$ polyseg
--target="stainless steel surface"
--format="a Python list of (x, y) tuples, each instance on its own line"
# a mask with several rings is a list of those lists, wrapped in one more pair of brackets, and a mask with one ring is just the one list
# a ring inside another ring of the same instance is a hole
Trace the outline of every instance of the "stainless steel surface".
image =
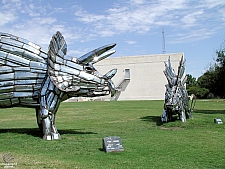
[(38, 45), (27, 40), (7, 33), (0, 33), (0, 107), (4, 108), (16, 106), (36, 108), (37, 122), (39, 127), (43, 132), (43, 139), (49, 140), (60, 139), (60, 135), (57, 130), (55, 124), (55, 115), (61, 102), (71, 97), (78, 96), (92, 97), (113, 94), (115, 90), (114, 84), (110, 79), (117, 73), (115, 68), (104, 75), (100, 74), (94, 67), (93, 64), (100, 61), (116, 52), (111, 49), (117, 44), (106, 45), (92, 51), (78, 58), (67, 56), (67, 45), (61, 33), (57, 32), (51, 39), (48, 52), (44, 50)]
[(188, 96), (185, 85), (187, 78), (185, 74), (185, 61), (183, 57), (184, 56), (182, 56), (179, 67), (178, 68), (178, 73), (176, 74), (170, 63), (170, 58), (168, 59), (168, 63), (165, 63), (165, 68), (164, 73), (168, 81), (168, 84), (164, 85), (166, 86), (164, 109), (161, 120), (164, 122), (172, 121), (173, 115), (178, 115), (179, 119), (183, 122), (185, 122), (187, 118), (191, 118), (192, 116), (192, 110), (189, 104)]

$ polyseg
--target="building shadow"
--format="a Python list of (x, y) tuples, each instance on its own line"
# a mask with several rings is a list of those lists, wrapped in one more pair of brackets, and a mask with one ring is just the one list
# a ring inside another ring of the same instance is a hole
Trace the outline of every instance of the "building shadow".
[[(10, 128), (8, 129), (0, 129), (0, 134), (3, 133), (12, 133), (25, 134), (30, 135), (34, 137), (37, 137), (42, 138), (43, 136), (42, 132), (37, 128)], [(60, 135), (67, 134), (96, 134), (98, 133), (92, 132), (88, 132), (80, 131), (83, 129), (67, 129), (65, 130), (58, 130), (60, 134)]]
[(225, 114), (225, 110), (204, 110), (198, 109), (194, 109), (193, 114), (197, 113), (202, 114)]

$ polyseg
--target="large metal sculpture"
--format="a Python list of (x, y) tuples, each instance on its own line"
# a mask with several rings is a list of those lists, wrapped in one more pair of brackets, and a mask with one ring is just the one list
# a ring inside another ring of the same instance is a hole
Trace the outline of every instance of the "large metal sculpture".
[(66, 55), (67, 49), (66, 41), (59, 31), (51, 39), (48, 52), (46, 52), (38, 45), (16, 36), (4, 33), (0, 33), (0, 107), (3, 108), (16, 107), (20, 106), (25, 107), (35, 108), (38, 126), (42, 130), (44, 135), (43, 138), (47, 140), (60, 139), (60, 135), (57, 130), (55, 124), (55, 116), (60, 103), (68, 98), (81, 96), (90, 97), (106, 95), (110, 94), (113, 95), (115, 91), (113, 82), (110, 80), (116, 73), (116, 68), (103, 75), (101, 75), (93, 66), (93, 64), (109, 56), (115, 52), (114, 50), (110, 51), (116, 44), (107, 45), (94, 50), (78, 58), (70, 57)]
[(182, 122), (186, 122), (186, 118), (190, 118), (192, 117), (193, 105), (189, 105), (189, 100), (185, 84), (187, 80), (187, 78), (185, 72), (185, 60), (182, 55), (182, 57), (178, 68), (178, 72), (177, 76), (171, 65), (170, 58), (169, 56), (168, 63), (169, 64), (165, 63), (165, 68), (164, 73), (168, 81), (168, 84), (166, 84), (165, 101), (164, 106), (164, 110), (161, 118), (162, 122), (167, 122), (172, 120), (172, 116), (178, 114), (179, 117)]

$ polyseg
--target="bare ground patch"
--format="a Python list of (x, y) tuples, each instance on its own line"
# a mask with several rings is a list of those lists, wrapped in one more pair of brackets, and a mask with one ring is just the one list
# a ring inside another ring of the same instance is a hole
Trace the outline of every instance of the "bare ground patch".
[(178, 127), (170, 127), (168, 128), (164, 127), (160, 127), (160, 129), (165, 130), (184, 130), (184, 128)]

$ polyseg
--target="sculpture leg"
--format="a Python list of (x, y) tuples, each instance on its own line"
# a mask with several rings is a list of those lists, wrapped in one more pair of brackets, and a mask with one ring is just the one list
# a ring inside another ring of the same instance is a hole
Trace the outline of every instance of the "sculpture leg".
[(41, 90), (41, 96), (39, 101), (40, 103), (40, 108), (39, 115), (41, 118), (41, 120), (39, 119), (38, 123), (40, 123), (40, 121), (42, 121), (43, 131), (44, 136), (43, 137), (44, 140), (49, 140), (60, 139), (60, 136), (55, 126), (55, 113), (56, 113), (60, 103), (59, 96), (61, 92), (59, 90), (58, 92), (48, 76), (46, 76), (44, 83)]
[(42, 117), (41, 119), (40, 113), (40, 109), (36, 109), (36, 117), (38, 126), (41, 132), (43, 132)]
[(182, 122), (185, 122), (186, 120), (186, 116), (185, 111), (182, 110), (180, 114), (180, 118)]
[(51, 121), (49, 117), (47, 117), (42, 120), (43, 128), (43, 135), (44, 133), (43, 139), (46, 140), (52, 140), (51, 133)]
[(170, 121), (172, 121), (173, 115), (171, 111), (170, 114)]
[(167, 120), (168, 122), (171, 121), (171, 111), (167, 111)]
[(52, 140), (55, 139), (60, 139), (61, 138), (59, 133), (58, 133), (57, 129), (55, 125), (55, 115), (57, 114), (52, 114), (50, 115), (51, 117), (51, 130)]
[(172, 120), (172, 111), (168, 109), (166, 110), (167, 122), (173, 121)]
[(57, 130), (55, 124), (55, 114), (48, 113), (47, 116), (43, 116), (49, 111), (43, 108), (42, 111), (42, 116), (43, 114), (42, 118), (43, 134), (44, 134), (43, 139), (46, 140), (51, 140), (60, 139), (60, 135)]
[(168, 118), (167, 117), (167, 113), (165, 109), (164, 109), (163, 113), (161, 117), (161, 121), (163, 122), (167, 122)]

